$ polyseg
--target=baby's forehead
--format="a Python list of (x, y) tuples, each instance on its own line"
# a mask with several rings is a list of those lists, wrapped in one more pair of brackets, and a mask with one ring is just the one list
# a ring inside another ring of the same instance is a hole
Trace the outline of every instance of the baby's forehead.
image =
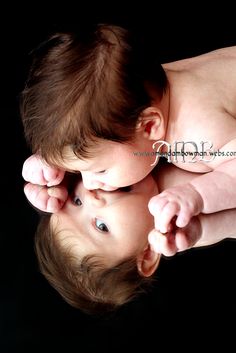
[(53, 166), (51, 162), (50, 164), (54, 167), (72, 173), (77, 173), (81, 171), (85, 171), (98, 166), (101, 159), (102, 154), (102, 150), (101, 152), (96, 151), (92, 153), (85, 157), (81, 157), (80, 155), (76, 155), (71, 149), (70, 153), (69, 150), (67, 153), (63, 154), (62, 158), (58, 158), (58, 159), (53, 161)]
[(73, 223), (73, 217), (71, 218), (68, 211), (64, 209), (64, 211), (60, 210), (60, 211), (56, 213), (51, 215), (50, 224), (51, 227), (53, 231), (53, 233), (57, 239), (61, 244), (62, 245), (67, 245), (76, 246), (78, 243), (78, 236), (80, 232), (75, 227)]
[(61, 162), (73, 163), (75, 160), (79, 160), (82, 165), (83, 163), (85, 168), (87, 164), (98, 163), (101, 157), (105, 157), (109, 155), (115, 151), (119, 151), (127, 148), (127, 146), (132, 146), (133, 140), (128, 141), (124, 142), (105, 139), (99, 138), (94, 138), (89, 145), (85, 152), (81, 154), (79, 149), (77, 150), (76, 146), (67, 146), (63, 148), (62, 154), (62, 158)]
[(61, 247), (71, 255), (71, 256), (78, 257), (79, 260), (85, 257), (91, 258), (95, 258), (99, 260), (101, 264), (105, 265), (107, 259), (101, 254), (99, 254), (99, 250), (94, 245), (91, 241), (86, 241), (90, 238), (80, 229), (77, 229), (73, 223), (73, 219), (67, 217), (66, 212), (58, 212), (57, 214), (53, 214), (50, 220), (50, 225), (56, 241), (59, 245)]

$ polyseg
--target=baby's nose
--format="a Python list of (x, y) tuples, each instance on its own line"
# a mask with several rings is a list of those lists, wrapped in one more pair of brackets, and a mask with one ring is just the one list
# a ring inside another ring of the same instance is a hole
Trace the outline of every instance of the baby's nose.
[(88, 202), (92, 205), (98, 207), (103, 207), (105, 204), (105, 200), (101, 195), (98, 190), (87, 190), (86, 195), (87, 202)]
[(83, 183), (85, 188), (89, 190), (100, 189), (103, 187), (103, 183), (93, 179), (92, 178), (83, 176), (83, 175), (82, 173)]

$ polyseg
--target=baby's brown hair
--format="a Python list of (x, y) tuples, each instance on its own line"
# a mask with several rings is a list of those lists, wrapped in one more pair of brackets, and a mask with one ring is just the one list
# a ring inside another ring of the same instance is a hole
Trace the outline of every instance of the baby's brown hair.
[(74, 307), (90, 314), (102, 314), (116, 309), (135, 298), (140, 293), (144, 292), (153, 282), (153, 277), (142, 277), (138, 271), (135, 257), (128, 258), (110, 269), (103, 265), (102, 257), (95, 255), (90, 255), (80, 258), (74, 249), (75, 242), (70, 242), (74, 235), (68, 236), (61, 235), (63, 231), (57, 231), (52, 225), (50, 221), (51, 215), (43, 215), (38, 226), (35, 238), (35, 248), (40, 270), (52, 286), (58, 291), (65, 301)]
[(125, 29), (117, 26), (101, 24), (90, 30), (77, 33), (58, 33), (52, 36), (36, 50), (27, 82), (21, 96), (21, 113), (26, 138), (33, 152), (37, 152), (50, 164), (54, 164), (63, 157), (63, 148), (69, 145), (77, 156), (82, 159), (90, 156), (98, 139), (104, 139), (123, 143), (131, 141), (134, 137), (137, 121), (142, 110), (149, 106), (151, 100), (146, 89), (148, 83), (155, 91), (160, 100), (168, 85), (166, 74), (151, 48), (147, 48)]

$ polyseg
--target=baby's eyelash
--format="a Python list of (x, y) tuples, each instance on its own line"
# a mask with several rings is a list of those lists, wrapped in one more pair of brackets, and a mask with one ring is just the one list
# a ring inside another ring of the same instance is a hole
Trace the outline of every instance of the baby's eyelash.
[(106, 224), (102, 221), (96, 218), (95, 217), (94, 224), (95, 228), (99, 231), (101, 232), (108, 233), (109, 231), (109, 230)]

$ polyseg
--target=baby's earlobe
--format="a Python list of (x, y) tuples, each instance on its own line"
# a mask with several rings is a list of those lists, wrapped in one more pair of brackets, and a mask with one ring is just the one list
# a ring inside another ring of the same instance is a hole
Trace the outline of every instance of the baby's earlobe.
[(138, 255), (137, 261), (137, 265), (138, 271), (141, 276), (148, 277), (152, 275), (156, 270), (158, 266), (161, 256), (161, 254), (154, 252), (151, 248), (149, 244), (143, 251), (143, 252)]

